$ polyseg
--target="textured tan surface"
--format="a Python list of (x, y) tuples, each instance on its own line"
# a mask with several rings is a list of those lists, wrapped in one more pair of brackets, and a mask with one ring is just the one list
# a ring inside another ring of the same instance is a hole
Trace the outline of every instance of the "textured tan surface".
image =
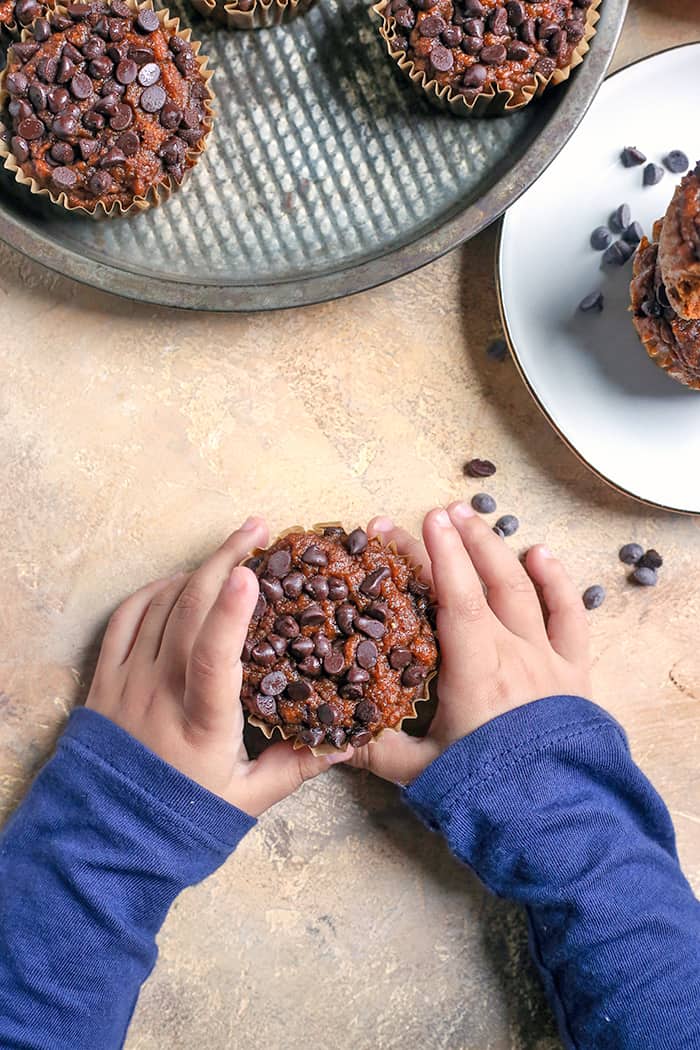
[[(697, 771), (700, 707), (698, 523), (638, 506), (609, 490), (582, 467), (539, 415), (511, 366), (486, 360), (483, 346), (499, 331), (492, 269), (494, 234), (490, 232), (415, 276), (344, 302), (272, 316), (194, 316), (132, 305), (70, 284), (0, 247), (0, 474), (2, 478), (0, 788), (4, 813), (19, 798), (87, 678), (94, 640), (115, 603), (143, 581), (197, 560), (251, 509), (265, 511), (274, 530), (296, 521), (340, 518), (356, 523), (383, 509), (414, 529), (426, 507), (472, 491), (459, 474), (465, 456), (488, 455), (501, 467), (488, 489), (523, 521), (519, 545), (544, 539), (565, 557), (579, 586), (603, 581), (610, 599), (593, 618), (597, 697), (625, 723), (638, 761), (664, 794), (676, 820), (681, 854), (694, 886), (700, 887), (700, 788)], [(223, 871), (179, 899), (161, 935), (161, 961), (143, 993), (127, 1044), (129, 1050), (266, 1048), (289, 1050), (332, 1042), (341, 1050), (553, 1050), (559, 1045), (526, 957), (524, 922), (513, 907), (490, 898), (402, 808), (394, 788), (337, 769), (265, 817)], [(621, 61), (700, 34), (695, 4), (681, 0), (634, 0), (620, 54)], [(615, 550), (632, 538), (659, 547), (667, 559), (660, 587), (651, 593), (627, 588)]]

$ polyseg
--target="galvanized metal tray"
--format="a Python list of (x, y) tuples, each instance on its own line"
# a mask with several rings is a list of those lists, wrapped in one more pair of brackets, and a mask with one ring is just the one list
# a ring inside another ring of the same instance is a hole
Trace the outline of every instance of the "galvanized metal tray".
[(271, 309), (323, 301), (371, 287), (416, 269), (477, 233), (498, 216), (534, 181), (565, 143), (592, 101), (609, 64), (623, 22), (628, 0), (604, 0), (590, 52), (570, 80), (512, 117), (463, 121), (433, 109), (397, 74), (369, 17), (368, 7), (356, 0), (325, 0), (286, 26), (250, 32), (233, 32), (199, 18), (186, 1), (168, 4), (201, 41), (215, 71), (217, 122), (205, 155), (182, 190), (162, 207), (135, 218), (98, 222), (67, 215), (32, 197), (4, 174), (0, 180), (0, 238), (41, 263), (77, 280), (127, 297), (171, 306), (211, 310)]

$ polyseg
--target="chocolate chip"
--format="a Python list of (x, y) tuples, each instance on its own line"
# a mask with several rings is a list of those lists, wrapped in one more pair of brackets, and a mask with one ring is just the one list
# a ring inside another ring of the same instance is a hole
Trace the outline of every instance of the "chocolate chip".
[(345, 699), (353, 701), (357, 701), (361, 699), (363, 695), (363, 686), (358, 684), (345, 683), (347, 684), (342, 685), (339, 691), (340, 695)]
[(360, 729), (352, 733), (350, 737), (350, 743), (353, 748), (359, 748), (368, 744), (372, 739), (372, 733), (366, 729)]
[(554, 60), (548, 57), (541, 57), (536, 63), (534, 67), (534, 71), (545, 79), (549, 79), (552, 75), (556, 67)]
[(661, 568), (663, 564), (663, 557), (654, 549), (648, 549), (642, 556), (639, 561), (640, 566), (654, 570)]
[(378, 598), (381, 594), (381, 587), (382, 581), (391, 575), (390, 570), (387, 566), (382, 566), (372, 571), (365, 576), (359, 587), (360, 592), (370, 598)]
[[(475, 36), (465, 36), (461, 43), (461, 48), (464, 53), (473, 56), (477, 56), (480, 52), (483, 45), (483, 40)], [(466, 85), (469, 79), (468, 75), (475, 67), (471, 67), (463, 74), (463, 79)], [(479, 68), (484, 70), (484, 80), (486, 73), (485, 68), (480, 66)]]
[(463, 78), (463, 86), (467, 88), (477, 88), (482, 86), (486, 80), (487, 74), (486, 67), (477, 63), (468, 68), (465, 72)]
[(19, 122), (17, 129), (19, 136), (29, 142), (35, 141), (43, 137), (45, 130), (44, 124), (37, 118), (32, 116), (26, 118)]
[(467, 18), (463, 24), (463, 29), (465, 33), (471, 36), (479, 38), (483, 38), (485, 29), (485, 24), (483, 20), (478, 18)]
[(301, 572), (296, 571), (286, 575), (282, 581), (282, 588), (285, 595), (289, 598), (294, 598), (299, 597), (303, 590), (305, 578)]
[(473, 478), (484, 478), (492, 476), (496, 473), (496, 467), (491, 461), (475, 458), (465, 463), (463, 470), (464, 474)]
[(160, 112), (159, 118), (162, 126), (169, 130), (174, 130), (179, 126), (182, 118), (182, 110), (174, 103), (168, 100), (163, 107)]
[(489, 514), (494, 512), (497, 508), (497, 504), (494, 498), (490, 495), (486, 493), (476, 493), (471, 500), (471, 505), (479, 514)]
[(131, 124), (133, 120), (133, 114), (131, 108), (128, 104), (120, 104), (117, 108), (114, 114), (110, 119), (110, 127), (115, 131), (120, 132), (126, 130)]
[(268, 602), (273, 603), (282, 600), (284, 593), (282, 585), (279, 579), (272, 579), (265, 577), (260, 582), (260, 588)]
[(346, 742), (346, 735), (345, 730), (341, 727), (332, 727), (326, 731), (326, 739), (337, 748), (342, 748)]
[(508, 46), (507, 53), (508, 60), (516, 62), (521, 62), (527, 60), (531, 53), (528, 45), (520, 41), (515, 41)]
[(293, 639), (289, 645), (290, 651), (296, 660), (302, 660), (306, 657), (313, 654), (315, 647), (313, 639), (305, 636), (298, 636)]
[(47, 108), (47, 91), (45, 87), (36, 80), (30, 84), (28, 92), (29, 100), (36, 111), (40, 111)]
[(310, 594), (315, 600), (320, 601), (327, 599), (329, 594), (329, 587), (328, 580), (322, 576), (315, 576), (306, 581), (305, 588), (306, 592)]
[(364, 530), (360, 528), (356, 528), (347, 537), (345, 545), (349, 553), (354, 556), (362, 553), (368, 547), (368, 537)]
[(563, 49), (567, 42), (566, 35), (561, 29), (557, 29), (549, 38), (548, 43), (548, 49), (552, 55), (557, 56)]
[(8, 110), (11, 116), (15, 118), (18, 121), (33, 117), (33, 110), (29, 103), (25, 100), (18, 99), (14, 99), (8, 103)]
[(404, 646), (397, 646), (389, 653), (389, 663), (392, 668), (396, 670), (401, 670), (407, 667), (413, 659), (411, 650)]
[(288, 640), (278, 635), (272, 633), (267, 636), (267, 640), (278, 658), (284, 655), (287, 649)]
[(93, 85), (90, 77), (83, 73), (78, 73), (71, 79), (70, 88), (73, 95), (77, 100), (81, 101), (90, 97), (93, 92)]
[(262, 680), (260, 684), (260, 689), (262, 693), (268, 696), (275, 696), (281, 694), (285, 689), (287, 685), (286, 677), (282, 671), (274, 671), (267, 674)]
[(381, 717), (381, 713), (376, 704), (366, 699), (359, 702), (356, 707), (354, 712), (354, 716), (357, 720), (366, 724), (374, 723), (379, 721)]
[(665, 172), (662, 166), (650, 162), (644, 169), (643, 178), (643, 186), (653, 186), (658, 184), (664, 176)]
[(647, 158), (637, 147), (625, 147), (621, 153), (621, 161), (624, 167), (628, 168), (640, 165), (646, 162)]
[(380, 639), (386, 634), (386, 626), (380, 621), (361, 615), (355, 617), (355, 627), (364, 634), (373, 639)]
[(342, 633), (349, 636), (353, 633), (353, 628), (355, 616), (355, 607), (349, 604), (343, 604), (337, 608), (335, 616), (338, 627)]
[(313, 626), (317, 626), (321, 624), (325, 621), (325, 615), (320, 606), (313, 604), (305, 608), (301, 613), (299, 617), (299, 623), (301, 627)]
[(47, 92), (47, 96), (48, 108), (55, 114), (59, 113), (66, 109), (70, 102), (70, 96), (67, 90), (62, 87), (56, 87)]
[(184, 51), (177, 55), (174, 61), (176, 67), (182, 76), (187, 76), (193, 71), (196, 65), (193, 55), (190, 51)]
[(533, 46), (537, 43), (536, 21), (532, 18), (526, 18), (519, 28), (519, 32), (521, 40), (528, 45)]
[(482, 48), (480, 54), (480, 62), (484, 65), (499, 65), (505, 62), (507, 57), (507, 52), (505, 46), (501, 44), (496, 44), (492, 45), (488, 45)]
[[(241, 661), (244, 663), (250, 663), (253, 645), (251, 638), (246, 638), (245, 642), (244, 642), (241, 654)], [(96, 173), (102, 175), (105, 173)]]
[(418, 31), (421, 36), (429, 38), (436, 38), (440, 36), (443, 31), (447, 28), (447, 23), (439, 14), (434, 15), (430, 15), (420, 21), (418, 27)]
[(587, 610), (593, 610), (601, 606), (605, 600), (606, 594), (605, 589), (600, 585), (596, 584), (589, 587), (585, 590), (582, 596), (582, 600), (584, 605)]
[(280, 578), (286, 576), (290, 569), (292, 560), (291, 553), (286, 549), (281, 549), (274, 552), (269, 558), (267, 568), (268, 573), (274, 577)]
[(80, 139), (78, 145), (81, 157), (84, 161), (90, 160), (99, 150), (99, 143), (86, 139)]
[(663, 159), (663, 163), (669, 171), (675, 174), (683, 173), (687, 171), (690, 165), (689, 160), (686, 154), (679, 150), (671, 150)]
[(91, 194), (95, 197), (102, 197), (110, 191), (113, 185), (113, 181), (110, 175), (105, 171), (97, 171), (89, 178), (88, 187)]
[(333, 650), (325, 656), (323, 662), (324, 672), (329, 675), (338, 675), (345, 669), (345, 661), (342, 653), (337, 650)]
[(593, 311), (602, 312), (604, 305), (604, 294), (600, 291), (594, 291), (582, 299), (579, 305), (579, 310), (582, 312), (589, 312)]
[(160, 78), (161, 74), (160, 68), (155, 62), (148, 62), (142, 66), (138, 72), (138, 82), (144, 88), (149, 87), (156, 83)]
[(641, 311), (644, 316), (649, 317), (660, 317), (662, 314), (662, 309), (656, 300), (646, 300), (641, 305)]
[(67, 191), (73, 188), (77, 181), (77, 175), (71, 168), (65, 167), (56, 167), (52, 173), (51, 180), (54, 188), (62, 192)]
[(134, 82), (138, 74), (138, 68), (135, 62), (130, 59), (123, 59), (117, 66), (115, 72), (115, 76), (118, 82), (124, 85), (127, 85)]
[[(131, 47), (129, 51), (129, 57), (131, 58), (140, 66), (153, 62), (154, 58), (154, 52), (150, 47)], [(141, 85), (145, 87), (149, 85)]]
[(609, 227), (615, 232), (620, 233), (631, 223), (631, 210), (628, 204), (622, 203), (611, 215), (609, 221)]
[(377, 647), (373, 641), (369, 640), (363, 640), (358, 645), (355, 654), (355, 659), (360, 667), (367, 670), (375, 666), (378, 658), (378, 652)]
[(488, 21), (488, 25), (490, 30), (494, 35), (499, 36), (504, 35), (507, 31), (509, 18), (508, 13), (504, 7), (495, 7), (489, 16)]
[(370, 677), (367, 670), (356, 665), (353, 665), (348, 671), (346, 677), (346, 682), (352, 685), (363, 685), (368, 682)]
[(605, 226), (599, 226), (592, 231), (590, 238), (590, 243), (593, 248), (598, 251), (602, 251), (609, 247), (613, 239), (609, 229)]
[(523, 4), (518, 0), (510, 0), (506, 4), (506, 9), (509, 23), (514, 27), (518, 27), (522, 25), (526, 17), (526, 12)]
[(19, 163), (24, 163), (28, 158), (30, 154), (30, 150), (28, 142), (20, 136), (15, 136), (11, 138), (10, 145), (12, 152)]
[(312, 689), (308, 682), (303, 679), (299, 679), (288, 683), (286, 690), (288, 697), (295, 701), (305, 701), (312, 695)]
[(185, 147), (181, 139), (177, 138), (171, 138), (163, 144), (160, 150), (160, 155), (167, 166), (172, 167), (176, 166), (181, 162)]
[(378, 601), (371, 601), (365, 610), (366, 615), (374, 619), (378, 620), (382, 623), (386, 623), (390, 613), (389, 607), (384, 602)]
[(329, 598), (334, 601), (344, 601), (348, 595), (348, 588), (346, 583), (338, 577), (329, 577), (328, 581), (329, 587)]
[(315, 655), (308, 655), (301, 660), (298, 665), (299, 671), (304, 673), (306, 675), (313, 677), (319, 676), (321, 672), (321, 663)]
[(302, 743), (310, 747), (315, 747), (322, 743), (326, 735), (324, 731), (318, 727), (302, 729), (297, 735), (297, 739)]
[(255, 707), (259, 715), (263, 718), (271, 718), (277, 714), (277, 705), (274, 696), (267, 696), (263, 694), (258, 694), (255, 698)]
[(131, 157), (135, 156), (140, 146), (138, 134), (134, 131), (127, 131), (117, 139), (115, 145), (122, 150), (126, 157)]
[(311, 566), (318, 567), (326, 567), (328, 560), (327, 555), (322, 549), (315, 545), (311, 545), (306, 549), (301, 558), (302, 562)]
[(157, 14), (152, 10), (147, 8), (140, 11), (136, 20), (136, 26), (141, 33), (149, 34), (158, 29), (160, 23)]
[(405, 687), (414, 688), (421, 683), (425, 677), (425, 672), (421, 665), (413, 664), (405, 668), (401, 676), (401, 684)]
[(6, 78), (6, 86), (8, 93), (14, 97), (26, 97), (29, 85), (29, 81), (26, 75), (22, 71), (18, 71), (9, 74)]
[(35, 0), (17, 0), (15, 7), (15, 15), (19, 23), (24, 27), (29, 26), (34, 19), (42, 14), (42, 5)]
[(622, 240), (618, 240), (611, 245), (603, 254), (603, 260), (605, 264), (621, 266), (628, 262), (631, 257), (634, 253), (634, 248), (629, 244)]
[(404, 6), (395, 12), (393, 16), (397, 24), (403, 28), (408, 30), (412, 29), (415, 24), (416, 18), (415, 12), (408, 6)]
[(497, 520), (495, 527), (500, 530), (504, 537), (508, 537), (514, 534), (518, 529), (520, 524), (518, 519), (516, 516), (508, 514), (509, 515), (504, 515)]
[(90, 75), (97, 79), (103, 79), (111, 76), (114, 68), (112, 60), (106, 56), (100, 56), (91, 61), (89, 67)]
[(276, 659), (276, 654), (274, 649), (270, 643), (266, 641), (257, 643), (251, 651), (251, 657), (254, 662), (260, 666), (270, 666), (274, 664)]
[(99, 163), (101, 168), (105, 169), (120, 166), (125, 163), (126, 158), (122, 151), (115, 147), (113, 147), (102, 157)]
[[(332, 650), (331, 644), (328, 638), (323, 633), (319, 632), (314, 636), (314, 651), (317, 656), (322, 659), (329, 655)], [(342, 650), (339, 650), (342, 654)]]
[(637, 543), (629, 543), (622, 546), (619, 552), (619, 558), (624, 564), (631, 565), (636, 565), (640, 560), (644, 553), (642, 546)]
[(286, 638), (295, 638), (300, 632), (300, 627), (296, 620), (291, 615), (285, 615), (276, 619), (274, 623), (274, 632)]
[(484, 17), (486, 14), (486, 9), (481, 1), (482, 0), (464, 0), (462, 5), (465, 15), (472, 17)]
[(640, 586), (648, 587), (657, 585), (658, 579), (657, 573), (654, 569), (644, 566), (637, 566), (631, 574), (630, 579), (635, 583)]
[(112, 43), (107, 49), (107, 55), (116, 65), (127, 58), (128, 50), (128, 42), (122, 41), (123, 42)]
[(86, 113), (83, 118), (83, 125), (89, 129), (97, 131), (104, 128), (106, 121), (104, 116), (94, 110), (93, 110)]
[(166, 102), (167, 96), (165, 91), (158, 83), (147, 88), (142, 92), (140, 100), (140, 106), (145, 112), (152, 113), (158, 112)]
[(337, 713), (334, 707), (327, 703), (322, 703), (317, 709), (316, 714), (319, 721), (325, 725), (333, 725), (337, 718)]
[(449, 25), (442, 34), (440, 38), (442, 43), (449, 48), (457, 47), (461, 42), (463, 35), (462, 29), (456, 25)]
[(69, 143), (60, 141), (53, 144), (50, 151), (51, 158), (61, 165), (69, 165), (73, 163), (75, 159), (73, 147)]
[(105, 54), (106, 48), (104, 40), (97, 35), (93, 35), (82, 45), (82, 55), (89, 61), (101, 57)]
[(46, 18), (40, 18), (34, 23), (33, 32), (35, 40), (40, 43), (46, 42), (51, 37), (51, 26)]
[(569, 42), (576, 44), (584, 37), (586, 28), (583, 20), (574, 18), (565, 21), (563, 27), (567, 35)]
[(634, 220), (624, 231), (622, 235), (623, 240), (634, 246), (638, 245), (644, 235), (644, 231), (640, 223)]

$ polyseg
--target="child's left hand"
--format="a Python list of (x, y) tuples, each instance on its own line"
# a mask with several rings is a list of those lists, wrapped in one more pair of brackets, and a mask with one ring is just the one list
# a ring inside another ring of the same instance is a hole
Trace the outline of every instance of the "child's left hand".
[(252, 548), (267, 543), (268, 529), (262, 518), (249, 518), (197, 571), (150, 583), (126, 600), (114, 613), (107, 628), (86, 706), (109, 718), (173, 766), (214, 793), (255, 817), (293, 792), (300, 784), (349, 756), (350, 751), (317, 758), (306, 748), (293, 750), (291, 743), (281, 742), (272, 745), (255, 761), (249, 760), (242, 738), (244, 719), (239, 699), (242, 677), (240, 655), (258, 594), (256, 575), (238, 564)]

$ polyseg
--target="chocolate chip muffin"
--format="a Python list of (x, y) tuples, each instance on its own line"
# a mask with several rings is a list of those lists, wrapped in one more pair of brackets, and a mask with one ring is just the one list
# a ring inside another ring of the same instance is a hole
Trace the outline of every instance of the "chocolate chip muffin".
[(427, 681), (437, 667), (437, 646), (431, 619), (429, 590), (406, 560), (358, 528), (348, 534), (341, 527), (330, 526), (318, 531), (291, 531), (247, 562), (260, 579), (260, 594), (243, 652), (243, 703), (254, 723), (280, 727), (282, 734), (308, 746), (361, 747), (386, 728), (398, 729), (402, 720), (415, 714), (414, 703), (427, 695)]
[(659, 243), (659, 261), (669, 302), (679, 317), (688, 320), (700, 319), (700, 161), (692, 172), (686, 175), (678, 186), (664, 218)]
[(503, 112), (519, 108), (551, 84), (562, 82), (588, 49), (588, 40), (593, 32), (599, 0), (443, 0), (384, 0), (373, 9), (383, 20), (381, 30), (391, 55), (415, 85), (427, 90), (433, 101), (449, 105), (454, 112), (482, 112), (494, 102)]
[(229, 28), (246, 30), (269, 27), (286, 23), (309, 10), (317, 0), (191, 0), (193, 6), (204, 16), (214, 18)]
[(10, 49), (7, 66), (0, 80), (0, 102), (4, 131), (0, 148), (7, 168), (15, 171), (16, 179), (67, 208), (112, 215), (158, 203), (181, 183), (187, 170), (196, 163), (211, 127), (211, 98), (205, 61), (198, 56), (199, 45), (190, 43), (188, 31), (179, 33), (178, 24), (167, 12), (118, 0), (70, 4), (38, 19)]
[(634, 326), (650, 358), (674, 379), (691, 388), (700, 389), (700, 320), (680, 319), (670, 302), (659, 261), (659, 237), (663, 238), (661, 219), (654, 227), (654, 241), (650, 243), (646, 237), (642, 239), (636, 253), (633, 264), (633, 277), (630, 290)]

